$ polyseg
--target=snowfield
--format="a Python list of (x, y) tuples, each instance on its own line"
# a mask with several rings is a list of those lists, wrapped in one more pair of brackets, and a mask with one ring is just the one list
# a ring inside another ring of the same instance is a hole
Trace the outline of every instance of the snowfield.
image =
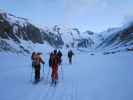
[(31, 65), (30, 57), (29, 55), (25, 56), (20, 55), (16, 55), (8, 53), (0, 53), (0, 62), (1, 60), (0, 67), (0, 100), (133, 100), (133, 53), (131, 52), (119, 53), (111, 55), (103, 55), (99, 53), (97, 53), (93, 55), (88, 54), (90, 53), (76, 52), (73, 60), (73, 64), (71, 65), (68, 64), (68, 60), (66, 56), (67, 54), (64, 52), (65, 53), (63, 57), (63, 62), (62, 66), (59, 67), (59, 82), (57, 86), (55, 87), (50, 86), (50, 75), (49, 71), (50, 71), (48, 64), (48, 54), (46, 53), (45, 52), (42, 56), (46, 63), (44, 67), (44, 74), (42, 70), (40, 75), (44, 78), (37, 84), (32, 84), (33, 77), (30, 76), (33, 76)]

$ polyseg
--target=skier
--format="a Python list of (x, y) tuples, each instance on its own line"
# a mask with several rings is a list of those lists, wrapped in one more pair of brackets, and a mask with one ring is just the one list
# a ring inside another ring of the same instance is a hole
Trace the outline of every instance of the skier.
[(33, 62), (33, 64), (32, 62), (35, 72), (34, 70), (35, 74), (35, 83), (37, 83), (40, 79), (40, 75), (41, 63), (44, 64), (45, 64), (45, 63), (40, 56), (42, 54), (40, 53), (35, 54), (37, 53), (33, 53), (33, 58), (32, 56)]
[(62, 58), (62, 52), (59, 50), (57, 54), (59, 58), (59, 65), (61, 65), (62, 61), (61, 56)]
[(52, 72), (51, 76), (52, 80), (52, 84), (55, 84), (56, 85), (58, 78), (58, 70), (59, 58), (57, 54), (57, 50), (54, 50), (54, 53), (52, 57)]
[(72, 57), (74, 54), (72, 50), (69, 50), (68, 52), (69, 64), (72, 64)]

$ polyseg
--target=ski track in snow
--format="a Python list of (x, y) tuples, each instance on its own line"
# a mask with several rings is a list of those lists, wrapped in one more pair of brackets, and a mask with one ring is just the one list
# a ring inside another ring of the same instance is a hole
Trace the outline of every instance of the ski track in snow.
[[(110, 56), (96, 55), (92, 56), (84, 54), (79, 54), (74, 57), (74, 61), (72, 65), (66, 63), (67, 61), (63, 62), (62, 66), (62, 70), (60, 66), (59, 67), (59, 81), (56, 87), (51, 86), (50, 83), (50, 77), (49, 68), (47, 64), (45, 66), (45, 73), (41, 72), (43, 79), (37, 84), (32, 84), (31, 79), (31, 68), (27, 67), (30, 65), (22, 65), (18, 67), (12, 67), (15, 69), (9, 69), (4, 71), (0, 73), (0, 93), (3, 95), (0, 95), (0, 100), (82, 100), (133, 100), (133, 95), (132, 97), (133, 89), (133, 80), (132, 82), (133, 68), (129, 65), (133, 65), (131, 57), (132, 59), (132, 54), (128, 54), (127, 56), (115, 55)], [(33, 76), (32, 79), (33, 81)]]

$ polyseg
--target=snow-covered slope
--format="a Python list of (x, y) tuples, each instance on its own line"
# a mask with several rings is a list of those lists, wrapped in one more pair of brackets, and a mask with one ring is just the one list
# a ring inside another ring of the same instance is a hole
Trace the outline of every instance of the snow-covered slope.
[(90, 51), (96, 50), (99, 51), (103, 50), (104, 51), (110, 51), (115, 50), (119, 51), (124, 50), (128, 50), (132, 51), (133, 49), (133, 23), (127, 24), (121, 27), (117, 28), (111, 28), (106, 31), (99, 33), (95, 33), (88, 30), (84, 32), (82, 32), (77, 28), (68, 28), (64, 26), (56, 25), (51, 28), (48, 27), (40, 28), (34, 25), (26, 19), (24, 18), (17, 17), (11, 14), (0, 10), (0, 51), (8, 51), (20, 53), (29, 53), (33, 51), (37, 46), (32, 46), (39, 44), (38, 46), (40, 45), (44, 45), (45, 47), (62, 48), (66, 48), (64, 47), (71, 48), (79, 48), (83, 50), (84, 49)]
[(48, 56), (44, 51), (42, 56), (46, 63), (44, 67), (44, 73), (41, 68), (41, 73), (42, 81), (41, 81), (37, 84), (36, 85), (32, 84), (34, 74), (32, 71), (30, 56), (26, 56), (11, 54), (6, 54), (0, 53), (0, 61), (2, 61), (0, 65), (0, 100), (133, 100), (133, 78), (132, 80), (133, 72), (133, 66), (132, 68), (133, 63), (132, 58), (133, 54), (131, 52), (129, 53), (120, 53), (112, 55), (105, 55), (97, 54), (92, 56), (87, 53), (75, 53), (75, 55), (73, 59), (73, 64), (71, 65), (68, 64), (68, 60), (65, 55), (65, 52), (63, 52), (63, 62), (62, 66), (59, 67), (59, 78), (58, 83), (56, 87), (52, 87), (50, 84), (51, 81), (50, 76), (51, 74), (50, 69), (48, 65)]
[(90, 31), (80, 32), (81, 31), (77, 28), (68, 28), (64, 26), (55, 25), (54, 27), (50, 29), (51, 28), (47, 29), (49, 28), (44, 28), (45, 31), (48, 31), (57, 35), (62, 38), (63, 42), (64, 42), (64, 46), (69, 47), (83, 48), (87, 48), (89, 49), (93, 48), (97, 45), (103, 41), (103, 39), (102, 35), (97, 34)]
[[(10, 22), (10, 25), (17, 24), (21, 25), (19, 26), (24, 26), (28, 23), (29, 23), (28, 19), (20, 17), (17, 17), (12, 14), (4, 12), (5, 11), (0, 10), (0, 14), (2, 18), (3, 16), (3, 19), (4, 19), (9, 22)], [(5, 20), (0, 19), (2, 20), (0, 20), (1, 22)]]
[[(28, 21), (28, 19), (17, 17), (11, 14), (0, 10), (0, 51), (8, 51), (20, 53), (24, 52), (29, 53), (35, 49), (30, 47), (34, 47), (30, 45), (32, 44), (32, 45), (36, 44), (49, 45), (55, 48), (71, 47), (74, 48), (86, 48), (90, 49), (94, 48), (97, 44), (101, 42), (102, 41), (101, 38), (103, 37), (90, 31), (82, 32), (78, 31), (80, 30), (76, 28), (69, 28), (62, 26), (55, 25), (53, 28), (49, 28), (47, 27), (43, 28), (39, 28)], [(26, 46), (24, 45), (23, 44), (23, 43), (27, 44)], [(97, 41), (98, 39), (98, 43)], [(28, 48), (27, 46), (28, 44)]]
[[(20, 53), (28, 53), (32, 52), (35, 48), (30, 48), (34, 46), (31, 46), (37, 44), (47, 45), (47, 47), (58, 47), (63, 44), (61, 43), (63, 42), (58, 36), (51, 33), (48, 33), (42, 30), (31, 23), (26, 19), (24, 18), (17, 17), (9, 13), (3, 12), (5, 11), (0, 11), (0, 51), (8, 51)], [(23, 45), (23, 43), (25, 44), (27, 45)]]
[(122, 50), (129, 51), (129, 50), (132, 51), (133, 49), (133, 23), (129, 23), (127, 26), (127, 24), (122, 26), (123, 27), (111, 29), (110, 31), (103, 32), (110, 35), (106, 36), (105, 40), (100, 44), (99, 45), (97, 48), (97, 50), (102, 50), (110, 52), (113, 51), (120, 52), (121, 50), (124, 51)]

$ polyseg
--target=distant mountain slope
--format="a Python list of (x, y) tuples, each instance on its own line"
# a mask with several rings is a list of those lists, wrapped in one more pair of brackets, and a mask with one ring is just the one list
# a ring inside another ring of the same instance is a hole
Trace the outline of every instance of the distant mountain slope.
[(21, 53), (24, 52), (29, 53), (34, 50), (34, 46), (33, 45), (37, 44), (48, 45), (55, 48), (62, 48), (66, 47), (75, 48), (83, 48), (92, 49), (96, 47), (96, 46), (104, 40), (103, 36), (90, 31), (80, 32), (81, 31), (77, 28), (67, 28), (63, 26), (56, 25), (52, 28), (40, 28), (34, 25), (25, 18), (17, 17), (11, 14), (0, 10), (0, 51), (8, 51)]
[[(3, 50), (12, 51), (12, 50), (20, 52), (26, 51), (27, 53), (31, 52), (27, 49), (26, 49), (24, 45), (22, 46), (21, 47), (22, 41), (27, 41), (27, 43), (27, 44), (32, 45), (28, 43), (30, 40), (34, 45), (35, 43), (44, 44), (46, 42), (52, 46), (54, 47), (58, 47), (58, 46), (63, 44), (63, 41), (56, 35), (52, 33), (47, 33), (29, 22), (27, 19), (14, 16), (14, 15), (1, 11), (0, 12), (0, 44), (1, 50), (0, 48), (1, 52)], [(15, 47), (13, 46), (16, 45)], [(15, 45), (12, 45), (13, 44)]]
[[(98, 45), (97, 49), (101, 49), (112, 50), (117, 50), (115, 49), (119, 50), (123, 49), (125, 50), (132, 49), (133, 47), (133, 23), (129, 23), (131, 24), (125, 25), (124, 26), (119, 28), (113, 29), (109, 31), (111, 34), (108, 36), (106, 38), (102, 43)], [(108, 34), (108, 30), (107, 33)]]
[(68, 47), (81, 48), (89, 48), (87, 49), (93, 48), (98, 44), (102, 42), (103, 40), (103, 39), (102, 35), (100, 35), (90, 31), (80, 32), (81, 31), (77, 28), (67, 28), (63, 26), (56, 25), (51, 29), (46, 29), (46, 30), (51, 32), (57, 35), (62, 38), (63, 42), (64, 42), (64, 46)]

